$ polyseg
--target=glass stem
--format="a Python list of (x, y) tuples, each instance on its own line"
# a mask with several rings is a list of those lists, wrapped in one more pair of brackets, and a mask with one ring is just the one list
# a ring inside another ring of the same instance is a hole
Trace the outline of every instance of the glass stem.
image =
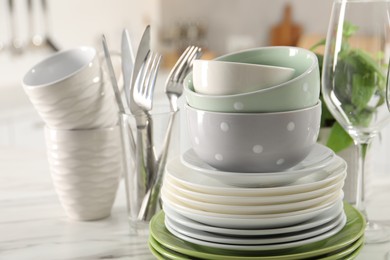
[(356, 208), (358, 209), (367, 217), (365, 206), (365, 166), (367, 150), (370, 143), (371, 142), (368, 142), (364, 143), (358, 143), (356, 144), (358, 148), (358, 163), (357, 174), (358, 174), (357, 179), (357, 183), (356, 202)]

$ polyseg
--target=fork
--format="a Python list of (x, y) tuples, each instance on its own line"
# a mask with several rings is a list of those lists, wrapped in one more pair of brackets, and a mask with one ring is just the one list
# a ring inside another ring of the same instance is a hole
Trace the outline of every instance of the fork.
[(147, 56), (147, 59), (141, 70), (139, 77), (137, 86), (134, 90), (133, 96), (136, 103), (145, 113), (146, 115), (150, 115), (149, 112), (152, 108), (153, 102), (153, 97), (158, 70), (161, 60), (161, 55), (157, 53), (150, 51)]
[(167, 79), (165, 89), (166, 95), (168, 96), (172, 113), (169, 120), (164, 141), (160, 155), (156, 162), (155, 171), (156, 173), (148, 189), (145, 197), (142, 203), (139, 217), (143, 216), (142, 220), (149, 219), (154, 214), (157, 204), (154, 200), (157, 200), (160, 192), (163, 174), (167, 158), (169, 145), (171, 139), (172, 127), (176, 118), (178, 107), (177, 101), (183, 92), (183, 82), (185, 77), (192, 67), (192, 62), (201, 55), (201, 48), (194, 46), (189, 46), (183, 53), (171, 71)]
[(155, 157), (153, 148), (152, 131), (152, 119), (150, 115), (150, 110), (152, 109), (153, 101), (153, 96), (158, 70), (161, 60), (161, 55), (153, 52), (149, 51), (137, 77), (136, 85), (132, 92), (133, 100), (140, 109), (139, 113), (135, 114), (137, 129), (136, 166), (136, 170), (142, 177), (138, 181), (139, 188), (141, 197), (146, 191), (150, 183), (150, 180), (154, 178), (155, 170)]
[(172, 111), (177, 112), (178, 108), (177, 102), (179, 97), (183, 94), (183, 82), (185, 77), (188, 73), (192, 67), (192, 61), (195, 59), (200, 57), (201, 53), (201, 48), (194, 46), (188, 46), (182, 54), (178, 60), (169, 74), (165, 84), (165, 92), (169, 100), (170, 106)]

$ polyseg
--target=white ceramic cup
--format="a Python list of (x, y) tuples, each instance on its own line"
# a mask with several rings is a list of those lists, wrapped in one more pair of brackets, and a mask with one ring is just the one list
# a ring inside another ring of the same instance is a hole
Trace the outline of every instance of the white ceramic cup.
[(92, 130), (59, 130), (46, 127), (45, 134), (48, 158), (52, 180), (62, 206), (70, 219), (79, 220), (95, 220), (104, 218), (110, 215), (111, 209), (114, 202), (118, 186), (123, 170), (122, 148), (120, 138), (120, 130), (119, 126), (108, 128), (104, 128)]
[(195, 60), (193, 63), (193, 80), (194, 88), (197, 93), (212, 95), (230, 95), (250, 92), (275, 86), (291, 79), (294, 75), (295, 70), (293, 68), (255, 64), (235, 62), (212, 60)]
[(63, 51), (55, 54), (45, 59), (34, 66), (25, 74), (22, 81), (24, 90), (35, 108), (43, 120), (50, 128), (54, 128), (66, 130), (77, 129), (91, 129), (105, 127), (112, 127), (118, 122), (117, 107), (115, 103), (115, 99), (111, 84), (107, 80), (99, 60), (99, 56), (96, 50), (91, 47), (79, 47), (72, 49)]

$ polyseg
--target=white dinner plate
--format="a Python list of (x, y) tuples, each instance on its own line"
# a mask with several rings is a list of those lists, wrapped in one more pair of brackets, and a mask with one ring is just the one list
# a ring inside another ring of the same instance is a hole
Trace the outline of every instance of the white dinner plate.
[(181, 234), (192, 238), (206, 241), (210, 242), (227, 244), (236, 245), (264, 245), (277, 244), (291, 242), (306, 239), (324, 234), (337, 226), (341, 223), (347, 219), (343, 211), (342, 213), (337, 216), (337, 217), (326, 223), (317, 227), (307, 230), (299, 232), (294, 232), (289, 234), (273, 235), (250, 237), (243, 237), (227, 235), (222, 235), (203, 231), (192, 228), (174, 221), (167, 216), (165, 218), (165, 224)]
[(192, 148), (182, 154), (181, 159), (183, 164), (194, 171), (211, 177), (233, 186), (242, 187), (273, 187), (282, 186), (298, 180), (298, 179), (318, 171), (326, 171), (327, 167), (331, 166), (335, 158), (334, 152), (326, 146), (320, 144), (316, 144), (313, 149), (305, 159), (295, 166), (285, 171), (268, 173), (255, 173), (233, 172), (221, 171), (212, 167), (200, 159), (196, 154)]
[(345, 161), (339, 156), (335, 155), (335, 160), (331, 167), (326, 171), (319, 171), (303, 177), (296, 181), (285, 186), (265, 188), (245, 188), (232, 186), (209, 176), (197, 172), (183, 164), (181, 159), (178, 157), (168, 162), (166, 169), (166, 178), (171, 178), (175, 181), (188, 188), (195, 191), (211, 194), (221, 195), (230, 196), (228, 195), (241, 196), (259, 196), (282, 195), (293, 194), (311, 191), (324, 187), (336, 179), (346, 175), (346, 170), (347, 166)]
[(254, 228), (248, 229), (240, 229), (224, 228), (220, 227), (212, 226), (195, 221), (184, 216), (178, 213), (172, 208), (168, 204), (164, 204), (164, 211), (166, 216), (172, 220), (176, 222), (194, 229), (207, 232), (211, 232), (217, 234), (223, 235), (240, 236), (256, 236), (275, 235), (288, 234), (298, 232), (300, 232), (314, 228), (329, 222), (334, 219), (338, 216), (343, 212), (343, 205), (338, 203), (338, 207), (332, 207), (325, 211), (321, 214), (304, 222), (294, 225), (285, 227), (277, 228), (258, 229)]
[(250, 206), (242, 205), (226, 205), (214, 203), (202, 202), (195, 200), (191, 199), (181, 195), (177, 190), (169, 188), (169, 185), (163, 185), (161, 192), (162, 194), (166, 194), (175, 198), (179, 202), (184, 204), (194, 209), (224, 214), (273, 214), (284, 213), (302, 210), (310, 208), (316, 206), (329, 200), (333, 197), (339, 196), (342, 191), (341, 187), (337, 190), (328, 193), (322, 196), (313, 199), (290, 203), (279, 204), (269, 205), (248, 205)]
[(304, 245), (322, 240), (332, 236), (337, 233), (345, 226), (346, 222), (346, 218), (342, 218), (344, 219), (336, 226), (332, 229), (320, 235), (309, 238), (291, 242), (281, 243), (266, 245), (262, 244), (258, 245), (244, 245), (228, 244), (211, 242), (197, 239), (184, 235), (177, 231), (168, 224), (166, 227), (172, 234), (181, 239), (188, 242), (204, 246), (223, 249), (234, 250), (256, 251), (263, 250), (274, 250), (285, 249)]
[(330, 183), (326, 186), (312, 191), (294, 194), (271, 196), (256, 196), (252, 197), (248, 196), (229, 196), (209, 194), (192, 190), (184, 186), (180, 185), (180, 183), (176, 182), (171, 178), (165, 178), (163, 185), (169, 188), (174, 190), (179, 194), (190, 199), (195, 200), (202, 202), (219, 204), (226, 205), (252, 206), (261, 205), (270, 205), (288, 203), (303, 201), (317, 198), (333, 192), (343, 187), (344, 183), (344, 178), (337, 179)]
[(162, 194), (163, 206), (166, 205), (178, 213), (186, 217), (198, 222), (213, 226), (225, 228), (236, 228), (240, 229), (253, 228), (276, 228), (289, 226), (304, 222), (319, 215), (333, 207), (339, 207), (338, 204), (342, 203), (342, 198), (341, 196), (312, 208), (294, 212), (275, 214), (253, 215), (243, 215), (223, 214), (196, 210), (178, 202), (175, 198)]

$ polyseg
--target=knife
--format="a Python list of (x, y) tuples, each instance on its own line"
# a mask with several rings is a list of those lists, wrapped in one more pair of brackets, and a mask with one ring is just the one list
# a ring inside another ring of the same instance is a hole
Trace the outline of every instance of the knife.
[(130, 83), (132, 75), (132, 73), (134, 65), (134, 55), (132, 49), (132, 47), (129, 34), (127, 30), (128, 29), (124, 29), (122, 33), (121, 49), (122, 61), (123, 86), (123, 90), (125, 94), (127, 101), (129, 107), (130, 103)]
[[(121, 113), (125, 113), (125, 109), (122, 100), (120, 91), (117, 82), (109, 50), (108, 45), (106, 39), (104, 35), (102, 35), (102, 42), (104, 54), (106, 61), (107, 66), (111, 82), (114, 92), (118, 107)], [(131, 152), (134, 157), (135, 155), (135, 148), (136, 150), (134, 138), (131, 131), (128, 131), (129, 136), (130, 148), (130, 152)]]
[(125, 111), (123, 103), (121, 97), (120, 92), (115, 74), (114, 70), (109, 51), (106, 39), (104, 35), (102, 35), (102, 44), (105, 58), (107, 65), (108, 70), (111, 82), (119, 109), (121, 113), (125, 113)]

